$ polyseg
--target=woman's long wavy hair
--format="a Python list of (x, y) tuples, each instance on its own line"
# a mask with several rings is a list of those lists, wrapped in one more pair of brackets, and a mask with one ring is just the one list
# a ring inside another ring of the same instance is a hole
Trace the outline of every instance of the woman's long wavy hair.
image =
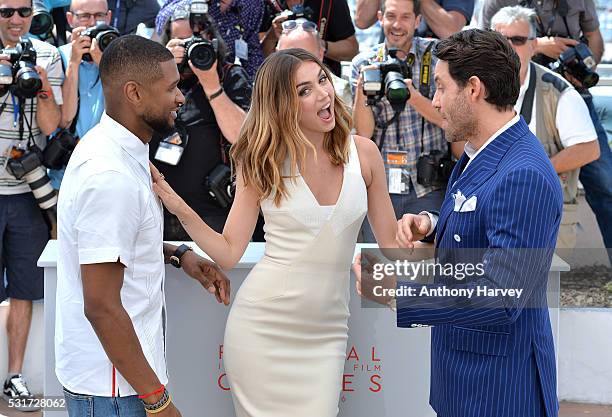
[[(298, 124), (300, 107), (296, 85), (295, 75), (301, 62), (316, 62), (323, 70), (332, 83), (330, 72), (315, 56), (302, 49), (288, 49), (271, 54), (264, 62), (257, 72), (254, 84), (251, 106), (247, 114), (238, 139), (231, 149), (232, 162), (240, 168), (245, 185), (254, 189), (262, 201), (271, 196), (278, 207), (282, 199), (288, 196), (288, 190), (284, 183), (282, 170), (285, 160), (289, 158), (291, 170), (290, 177), (295, 181), (297, 166), (303, 171), (303, 165), (309, 148), (314, 151), (314, 147), (303, 134)], [(347, 163), (350, 149), (349, 134), (352, 127), (352, 119), (343, 102), (335, 95), (334, 103), (335, 127), (325, 134), (323, 147), (333, 164), (338, 165)]]

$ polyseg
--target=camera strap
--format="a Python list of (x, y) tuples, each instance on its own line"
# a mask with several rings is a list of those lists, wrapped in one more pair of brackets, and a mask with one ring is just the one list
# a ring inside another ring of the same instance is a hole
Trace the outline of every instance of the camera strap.
[[(424, 97), (429, 98), (430, 93), (431, 89), (431, 72), (432, 54), (431, 50), (434, 42), (430, 42), (427, 46), (425, 50), (421, 59), (420, 68), (420, 72), (419, 91)], [(423, 154), (424, 152), (424, 141), (425, 119), (422, 115), (421, 117), (421, 129), (420, 146), (421, 144), (420, 153)]]
[(394, 114), (389, 120), (385, 121), (377, 121), (376, 126), (381, 129), (382, 129), (380, 142), (378, 145), (379, 151), (382, 151), (385, 141), (386, 137), (386, 133), (389, 126), (395, 122), (398, 124), (396, 131), (396, 140), (399, 145), (399, 116), (402, 110), (395, 110)]
[(535, 93), (536, 81), (536, 70), (533, 63), (530, 63), (530, 75), (528, 83), (528, 87), (525, 93), (525, 96), (521, 107), (520, 114), (524, 119), (528, 126), (532, 117), (532, 113)]
[[(327, 27), (329, 22), (333, 0), (323, 0), (322, 4), (321, 2), (320, 13), (318, 23), (319, 34), (321, 39), (325, 39)], [(326, 17), (323, 17), (323, 10), (327, 9)]]

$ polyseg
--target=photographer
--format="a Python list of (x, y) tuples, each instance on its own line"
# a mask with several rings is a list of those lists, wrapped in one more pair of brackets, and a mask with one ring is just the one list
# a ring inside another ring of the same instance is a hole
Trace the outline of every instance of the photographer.
[(346, 0), (288, 0), (280, 2), (280, 11), (267, 6), (261, 29), (263, 37), (262, 42), (262, 47), (265, 57), (274, 51), (283, 29), (281, 24), (285, 21), (302, 17), (317, 24), (318, 31), (324, 43), (324, 62), (336, 76), (341, 77), (341, 66), (340, 61), (347, 61), (353, 59), (360, 49), (355, 34), (355, 30)]
[[(588, 88), (598, 81), (593, 74), (595, 67), (588, 68), (589, 65), (599, 63), (604, 49), (598, 18), (593, 0), (570, 1), (566, 0), (544, 0), (540, 3), (532, 0), (487, 0), (483, 8), (483, 23), (488, 29), (493, 15), (504, 6), (520, 4), (534, 9), (537, 14), (536, 26), (537, 36), (535, 52), (540, 54), (533, 60), (544, 65), (555, 61), (556, 71), (561, 73), (576, 89), (585, 101), (596, 132), (600, 150), (600, 158), (580, 168), (579, 179), (584, 188), (586, 199), (596, 217), (606, 248), (612, 248), (612, 174), (612, 151), (609, 146), (607, 134), (601, 123)], [(578, 56), (576, 47), (584, 48), (587, 42), (593, 56), (585, 58)], [(570, 66), (580, 67), (586, 70), (581, 77), (574, 70), (569, 68), (564, 58), (573, 57)], [(612, 263), (612, 251), (608, 250), (608, 255)]]
[[(352, 63), (352, 82), (354, 89), (353, 117), (357, 134), (372, 138), (381, 150), (386, 169), (389, 191), (398, 220), (405, 213), (417, 213), (423, 211), (438, 210), (444, 198), (444, 184), (431, 182), (431, 173), (420, 173), (417, 169), (418, 161), (430, 160), (433, 154), (443, 155), (450, 163), (450, 145), (446, 142), (441, 126), (444, 121), (432, 105), (431, 99), (435, 92), (433, 77), (436, 60), (432, 55), (433, 42), (412, 35), (420, 20), (417, 0), (386, 0), (383, 4), (383, 10), (378, 12), (385, 36), (385, 42), (355, 57)], [(369, 98), (364, 92), (364, 75), (379, 66), (394, 61), (406, 68), (411, 74), (383, 74), (379, 84), (386, 92)], [(365, 221), (363, 232), (365, 242), (375, 242), (370, 224)], [(385, 85), (390, 76), (397, 78), (390, 85), (392, 92)], [(397, 51), (395, 60), (388, 52), (393, 49)], [(420, 80), (422, 74), (429, 74), (424, 83)], [(395, 96), (403, 94), (404, 100), (394, 100)], [(419, 182), (419, 176), (423, 174), (426, 178)]]
[[(179, 87), (185, 97), (185, 103), (178, 111), (176, 122), (177, 133), (166, 137), (154, 136), (150, 144), (150, 158), (171, 185), (192, 208), (214, 229), (221, 233), (229, 212), (232, 197), (227, 195), (227, 185), (231, 184), (229, 175), (230, 171), (226, 157), (227, 147), (236, 140), (250, 102), (251, 87), (246, 72), (241, 66), (229, 64), (224, 60), (226, 48), (215, 24), (208, 15), (203, 23), (195, 28), (201, 37), (218, 45), (212, 66), (207, 70), (198, 69), (186, 54), (185, 45), (194, 34), (194, 28), (190, 23), (190, 10), (189, 1), (176, 6), (165, 26), (166, 46), (173, 54), (182, 76)], [(175, 217), (165, 212), (165, 239), (185, 241), (191, 240)]]
[[(13, 175), (10, 167), (17, 157), (25, 156), (32, 151), (33, 144), (43, 149), (46, 142), (45, 136), (56, 130), (60, 120), (62, 69), (57, 49), (49, 44), (33, 39), (29, 42), (22, 39), (28, 32), (32, 19), (32, 4), (30, 0), (1, 0), (0, 5), (0, 38), (2, 49), (0, 53), (0, 71), (4, 83), (0, 88), (0, 257), (0, 302), (10, 297), (10, 308), (7, 324), (9, 361), (7, 378), (3, 387), (5, 397), (11, 399), (29, 399), (31, 395), (21, 374), (23, 361), (32, 314), (32, 300), (43, 299), (43, 269), (37, 267), (37, 261), (49, 238), (49, 229), (28, 182)], [(37, 166), (36, 171), (44, 175), (44, 170)], [(8, 285), (4, 285), (5, 272)]]
[(507, 38), (520, 59), (521, 63), (520, 78), (521, 86), (515, 110), (522, 115), (531, 130), (540, 141), (561, 181), (564, 199), (563, 213), (556, 245), (557, 248), (573, 249), (576, 245), (576, 236), (578, 219), (577, 198), (578, 176), (580, 168), (598, 158), (600, 153), (595, 130), (586, 105), (574, 88), (559, 75), (538, 64), (530, 62), (535, 50), (535, 11), (517, 5), (501, 8), (492, 18), (492, 28)]
[[(75, 144), (76, 138), (81, 138), (94, 126), (99, 122), (104, 110), (104, 98), (100, 80), (98, 67), (102, 54), (101, 48), (96, 38), (87, 35), (97, 24), (102, 22), (108, 25), (111, 19), (111, 13), (108, 9), (106, 0), (73, 0), (66, 15), (68, 23), (73, 29), (70, 43), (62, 46), (59, 49), (65, 71), (65, 79), (62, 87), (63, 105), (61, 111), (60, 127), (67, 130)], [(53, 181), (54, 188), (59, 189), (60, 183), (63, 176), (64, 167), (50, 170), (50, 176)], [(50, 141), (64, 139), (59, 134)]]

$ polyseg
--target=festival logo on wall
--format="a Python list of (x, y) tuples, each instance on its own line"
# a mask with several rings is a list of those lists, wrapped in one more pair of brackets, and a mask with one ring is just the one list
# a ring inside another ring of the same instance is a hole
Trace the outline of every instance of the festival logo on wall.
[[(353, 393), (365, 391), (374, 394), (380, 393), (383, 388), (382, 360), (377, 351), (376, 346), (361, 347), (354, 345), (348, 347), (342, 384), (341, 403), (346, 402)], [(229, 382), (223, 366), (223, 345), (220, 343), (217, 356), (218, 364), (217, 386), (221, 391), (230, 391)]]

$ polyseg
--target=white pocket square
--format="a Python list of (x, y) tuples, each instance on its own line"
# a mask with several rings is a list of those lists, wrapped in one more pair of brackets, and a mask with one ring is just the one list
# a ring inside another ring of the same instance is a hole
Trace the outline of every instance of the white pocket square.
[(454, 211), (460, 211), (460, 209), (465, 202), (466, 201), (466, 197), (462, 194), (460, 190), (457, 190), (457, 193), (453, 194), (452, 195), (452, 196), (454, 200)]
[(462, 205), (458, 211), (463, 212), (471, 212), (475, 210), (477, 205), (477, 198), (475, 195), (466, 200)]

